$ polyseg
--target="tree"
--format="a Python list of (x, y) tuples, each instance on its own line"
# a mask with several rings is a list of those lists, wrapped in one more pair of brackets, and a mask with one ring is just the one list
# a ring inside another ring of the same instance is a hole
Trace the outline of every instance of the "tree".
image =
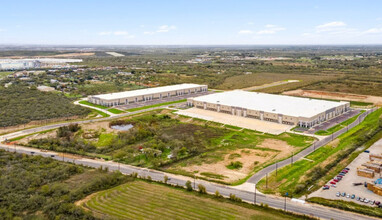
[(186, 185), (187, 192), (188, 191), (192, 191), (193, 190), (191, 181), (188, 180), (185, 185)]

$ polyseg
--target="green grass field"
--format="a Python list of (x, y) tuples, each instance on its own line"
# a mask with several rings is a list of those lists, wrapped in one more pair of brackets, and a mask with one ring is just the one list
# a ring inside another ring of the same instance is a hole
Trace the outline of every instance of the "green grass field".
[(2, 78), (8, 76), (8, 75), (13, 73), (14, 72), (6, 71), (0, 71), (0, 78)]
[(162, 103), (146, 106), (139, 107), (135, 108), (132, 108), (127, 110), (128, 112), (132, 112), (141, 110), (146, 109), (157, 107), (168, 105), (179, 103), (186, 102), (186, 99), (182, 99), (182, 100), (175, 101)]
[(87, 101), (86, 101), (82, 100), (84, 101), (79, 101), (80, 104), (82, 104), (98, 108), (102, 109), (106, 109), (108, 107), (105, 106), (94, 104)]
[(108, 109), (108, 111), (114, 114), (117, 114), (124, 113), (124, 111), (118, 109), (112, 108), (113, 109)]
[(198, 195), (193, 192), (186, 192), (185, 190), (173, 188), (155, 183), (149, 183), (137, 180), (102, 192), (93, 194), (83, 205), (86, 209), (90, 209), (93, 213), (95, 217), (110, 219), (110, 218), (117, 219), (220, 219), (270, 219), (301, 219), (297, 216), (291, 216), (275, 210), (256, 207), (248, 205), (247, 206), (235, 204), (225, 199), (221, 199), (217, 200), (207, 196)]
[(94, 109), (91, 110), (97, 113), (103, 117), (109, 117), (110, 115), (101, 111)]

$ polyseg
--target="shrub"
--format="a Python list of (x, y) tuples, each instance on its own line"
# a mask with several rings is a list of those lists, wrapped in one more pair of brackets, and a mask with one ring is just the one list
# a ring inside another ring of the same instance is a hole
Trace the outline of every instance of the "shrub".
[(168, 180), (168, 176), (165, 175), (164, 178), (164, 183), (167, 183)]
[(220, 191), (216, 190), (215, 195), (217, 198), (222, 198), (223, 196), (218, 192)]
[(236, 162), (231, 161), (229, 165), (226, 167), (229, 169), (238, 169), (242, 168), (243, 165), (242, 164), (240, 161), (234, 161)]
[(237, 196), (231, 193), (229, 196), (229, 199), (233, 201), (240, 202), (242, 201), (242, 199), (238, 197), (235, 197)]
[(199, 193), (206, 194), (207, 193), (206, 190), (205, 186), (201, 185), (203, 184), (198, 184), (198, 187)]
[(192, 191), (193, 190), (191, 181), (188, 180), (185, 185), (186, 185), (187, 192), (188, 191)]

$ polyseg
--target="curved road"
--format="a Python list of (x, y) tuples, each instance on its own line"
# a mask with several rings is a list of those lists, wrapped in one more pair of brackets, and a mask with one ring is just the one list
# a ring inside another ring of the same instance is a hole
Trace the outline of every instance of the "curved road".
[[(322, 206), (314, 204), (295, 202), (289, 199), (264, 194), (254, 193), (254, 184), (249, 185), (252, 189), (242, 189), (239, 187), (228, 186), (206, 181), (178, 175), (170, 174), (159, 171), (136, 167), (115, 162), (84, 158), (76, 159), (65, 157), (65, 153), (62, 157), (57, 152), (47, 151), (41, 151), (37, 149), (13, 145), (0, 144), (0, 148), (8, 151), (32, 155), (40, 155), (44, 157), (50, 157), (54, 159), (96, 168), (101, 167), (107, 167), (110, 171), (119, 170), (124, 174), (138, 173), (139, 177), (145, 177), (149, 176), (156, 181), (163, 181), (165, 175), (169, 177), (169, 184), (185, 186), (186, 181), (190, 180), (193, 184), (192, 185), (196, 190), (198, 184), (203, 184), (206, 188), (207, 192), (213, 194), (218, 190), (222, 196), (229, 197), (230, 194), (233, 194), (247, 202), (253, 203), (256, 197), (256, 204), (267, 204), (271, 207), (279, 209), (285, 209), (289, 211), (325, 219), (351, 220), (366, 219), (377, 219), (372, 217), (371, 217)], [(0, 137), (0, 141), (17, 137), (30, 134), (41, 131), (57, 128), (72, 123), (68, 122), (66, 123), (56, 124), (33, 128), (28, 129), (4, 135)], [(117, 118), (155, 109), (155, 108), (130, 113), (122, 114), (110, 117), (76, 122), (74, 122), (80, 124), (98, 121), (109, 120), (113, 118)], [(295, 155), (296, 158), (305, 156), (305, 153), (309, 153), (309, 151), (303, 151), (299, 154)], [(251, 178), (250, 182), (256, 178)], [(162, 106), (157, 108), (164, 108)]]

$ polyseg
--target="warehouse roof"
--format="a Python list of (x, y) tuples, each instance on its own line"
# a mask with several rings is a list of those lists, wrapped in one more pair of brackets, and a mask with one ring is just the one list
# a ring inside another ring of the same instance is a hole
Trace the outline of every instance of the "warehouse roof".
[(143, 89), (129, 91), (114, 93), (97, 95), (91, 96), (94, 97), (99, 98), (105, 100), (112, 100), (124, 98), (139, 96), (153, 94), (157, 93), (168, 92), (186, 89), (190, 89), (197, 88), (204, 85), (192, 84), (177, 84), (179, 85), (175, 85), (158, 87)]
[(228, 91), (230, 92), (216, 93), (194, 98), (192, 100), (204, 102), (244, 108), (252, 110), (264, 111), (265, 112), (280, 114), (297, 117), (304, 117), (309, 118), (333, 108), (346, 104), (347, 102), (341, 102), (321, 100), (289, 96), (244, 91), (240, 90)]

